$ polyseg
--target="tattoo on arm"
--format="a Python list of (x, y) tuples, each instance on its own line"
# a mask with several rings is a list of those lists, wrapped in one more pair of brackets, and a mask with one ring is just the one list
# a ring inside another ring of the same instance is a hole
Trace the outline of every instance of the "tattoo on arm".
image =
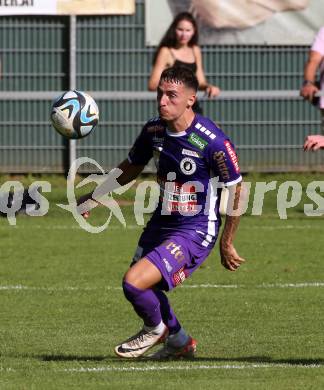
[(239, 213), (240, 205), (241, 183), (237, 184), (234, 190), (235, 192), (231, 195), (234, 196), (234, 200), (233, 205), (234, 215), (226, 215), (225, 225), (223, 231), (221, 238), (221, 240), (223, 244), (232, 243), (234, 238), (235, 233), (238, 227), (240, 219), (240, 211)]

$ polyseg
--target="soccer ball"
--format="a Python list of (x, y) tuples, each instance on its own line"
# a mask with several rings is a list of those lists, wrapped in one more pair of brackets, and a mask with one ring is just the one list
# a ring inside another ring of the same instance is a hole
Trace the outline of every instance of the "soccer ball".
[(51, 115), (51, 121), (55, 129), (63, 136), (70, 139), (77, 139), (82, 138), (90, 134), (90, 133), (98, 123), (99, 117), (99, 110), (97, 104), (91, 96), (83, 92), (75, 90), (71, 90), (58, 97), (52, 104)]

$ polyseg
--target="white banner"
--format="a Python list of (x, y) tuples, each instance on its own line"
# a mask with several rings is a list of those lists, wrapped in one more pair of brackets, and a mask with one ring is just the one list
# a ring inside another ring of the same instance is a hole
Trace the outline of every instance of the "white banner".
[(70, 15), (105, 14), (133, 14), (135, 11), (135, 0), (0, 0), (0, 16), (3, 15)]
[(40, 15), (57, 14), (57, 0), (0, 0), (0, 15)]
[(146, 45), (157, 45), (176, 14), (185, 11), (190, 11), (196, 19), (199, 27), (200, 43), (209, 45), (222, 44), (242, 44), (295, 45), (309, 45), (320, 27), (324, 26), (324, 0), (158, 0), (146, 0)]

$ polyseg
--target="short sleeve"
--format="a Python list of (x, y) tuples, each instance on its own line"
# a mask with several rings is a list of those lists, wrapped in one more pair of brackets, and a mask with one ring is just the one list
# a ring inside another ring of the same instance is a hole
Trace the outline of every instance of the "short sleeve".
[(131, 164), (138, 165), (146, 165), (152, 157), (153, 156), (151, 138), (148, 133), (146, 128), (145, 126), (135, 141), (132, 147), (129, 152), (128, 157), (128, 159)]
[(219, 176), (219, 182), (223, 183), (226, 186), (230, 186), (236, 184), (242, 180), (238, 159), (234, 146), (228, 138), (221, 137), (217, 137), (214, 142), (210, 143), (207, 149), (207, 154), (206, 158), (211, 170), (215, 176)]
[(324, 27), (320, 29), (317, 35), (314, 40), (311, 50), (314, 51), (318, 52), (322, 55), (324, 55)]

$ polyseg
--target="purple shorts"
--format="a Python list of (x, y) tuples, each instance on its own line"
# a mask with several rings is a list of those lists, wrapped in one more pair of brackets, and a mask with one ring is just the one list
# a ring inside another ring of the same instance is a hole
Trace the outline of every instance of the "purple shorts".
[(214, 246), (216, 239), (207, 243), (203, 236), (195, 232), (186, 233), (178, 231), (166, 232), (168, 233), (155, 232), (158, 234), (152, 234), (152, 231), (146, 229), (141, 236), (133, 260), (132, 264), (136, 263), (139, 259), (145, 257), (155, 265), (160, 271), (163, 277), (158, 287), (164, 290), (168, 291), (180, 284), (194, 272), (203, 262), (207, 258)]

